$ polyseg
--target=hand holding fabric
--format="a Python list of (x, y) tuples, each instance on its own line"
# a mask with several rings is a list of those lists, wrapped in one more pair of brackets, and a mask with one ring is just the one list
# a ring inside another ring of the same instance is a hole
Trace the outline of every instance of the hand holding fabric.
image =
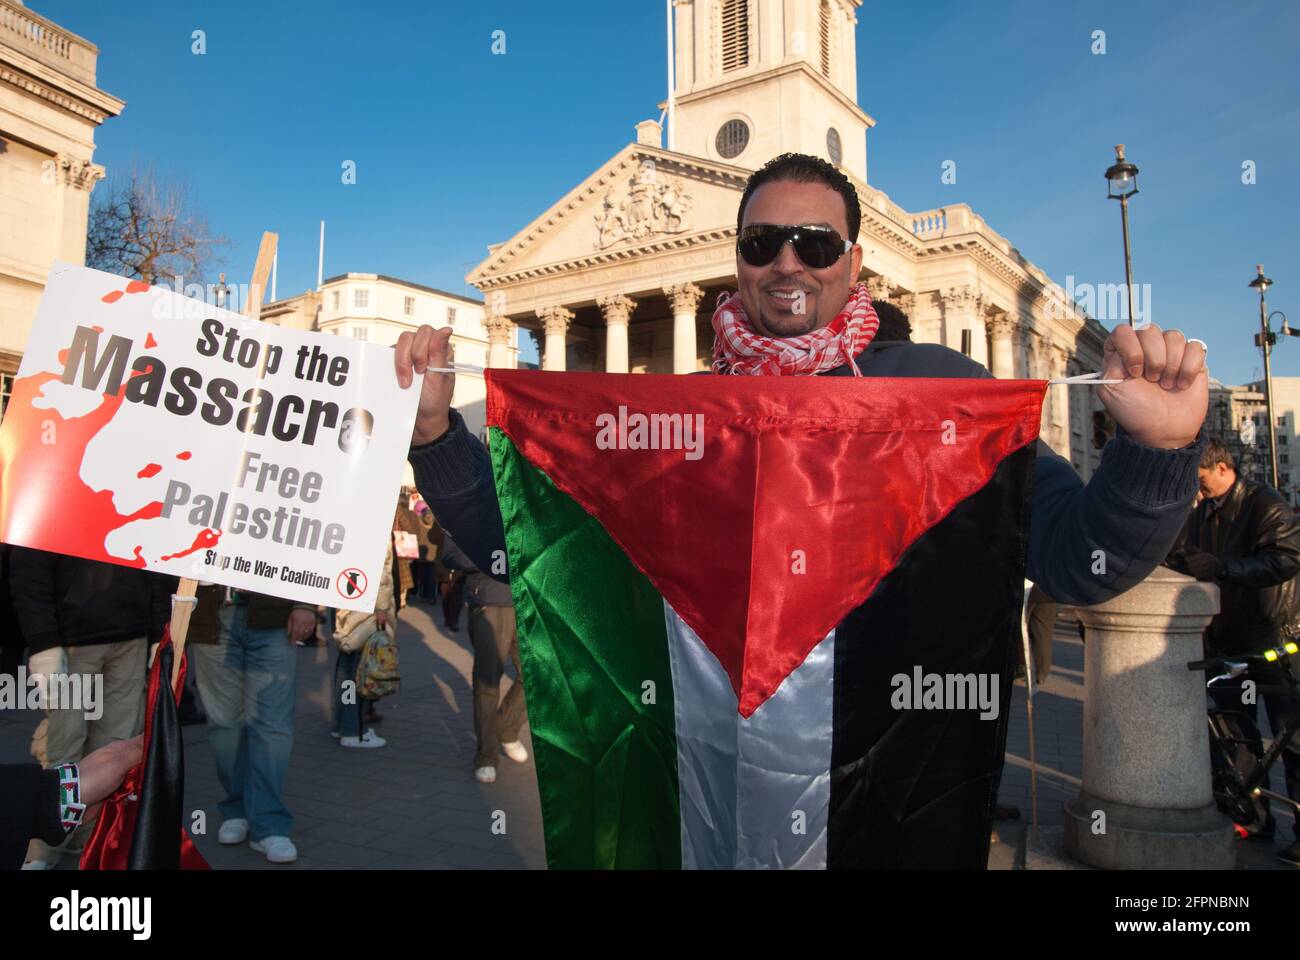
[(1194, 442), (1204, 420), (1208, 407), (1208, 369), (1205, 364), (1205, 350), (1199, 342), (1191, 342), (1177, 329), (1163, 331), (1154, 323), (1138, 329), (1123, 323), (1111, 332), (1104, 344), (1102, 379), (1123, 379), (1123, 383), (1102, 385), (1099, 389), (1100, 400), (1113, 418), (1135, 440), (1153, 448), (1178, 449)]

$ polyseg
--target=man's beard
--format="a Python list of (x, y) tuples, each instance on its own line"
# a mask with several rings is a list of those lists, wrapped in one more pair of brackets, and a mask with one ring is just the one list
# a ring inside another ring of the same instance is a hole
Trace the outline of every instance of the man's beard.
[(818, 309), (821, 291), (812, 291), (795, 286), (804, 293), (803, 301), (793, 300), (803, 309), (787, 311), (771, 309), (769, 291), (780, 288), (784, 284), (772, 284), (759, 291), (759, 316), (765, 329), (771, 332), (772, 336), (779, 338), (791, 338), (813, 332), (822, 326), (818, 317)]

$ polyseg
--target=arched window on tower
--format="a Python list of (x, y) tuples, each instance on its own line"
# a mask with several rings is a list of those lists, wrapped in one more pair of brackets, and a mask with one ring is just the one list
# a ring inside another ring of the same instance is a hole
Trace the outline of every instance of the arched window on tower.
[(830, 79), (832, 67), (831, 6), (829, 0), (822, 0), (819, 13), (819, 37), (820, 69), (824, 76)]
[(722, 69), (724, 73), (743, 68), (748, 65), (748, 45), (749, 33), (748, 0), (724, 0), (722, 7)]

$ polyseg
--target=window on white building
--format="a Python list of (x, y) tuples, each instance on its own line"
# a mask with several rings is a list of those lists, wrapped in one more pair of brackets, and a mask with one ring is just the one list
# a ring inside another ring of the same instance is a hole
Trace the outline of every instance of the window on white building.
[(456, 308), (453, 306), (449, 306), (447, 313), (447, 321), (449, 325), (454, 325), (456, 318)]
[(403, 311), (405, 316), (414, 316), (415, 310), (415, 298), (411, 296), (406, 296), (404, 299), (404, 306)]
[(340, 292), (336, 290), (332, 292), (332, 310), (336, 312), (340, 309)]
[(362, 326), (354, 326), (352, 329), (352, 338), (361, 341), (368, 341), (369, 337), (369, 328)]
[(1286, 426), (1286, 418), (1285, 414), (1277, 417), (1277, 426), (1282, 427)]
[(354, 308), (369, 308), (369, 289), (356, 289), (354, 292)]

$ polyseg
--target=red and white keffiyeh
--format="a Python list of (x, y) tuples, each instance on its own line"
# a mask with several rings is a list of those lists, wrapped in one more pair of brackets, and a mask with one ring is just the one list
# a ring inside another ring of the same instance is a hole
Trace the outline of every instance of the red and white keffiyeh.
[(739, 293), (720, 296), (712, 321), (715, 332), (712, 368), (717, 373), (760, 375), (815, 375), (848, 363), (856, 376), (862, 376), (853, 358), (873, 339), (880, 325), (864, 282), (852, 287), (844, 309), (826, 326), (807, 334), (786, 338), (770, 338), (757, 333), (745, 313)]

